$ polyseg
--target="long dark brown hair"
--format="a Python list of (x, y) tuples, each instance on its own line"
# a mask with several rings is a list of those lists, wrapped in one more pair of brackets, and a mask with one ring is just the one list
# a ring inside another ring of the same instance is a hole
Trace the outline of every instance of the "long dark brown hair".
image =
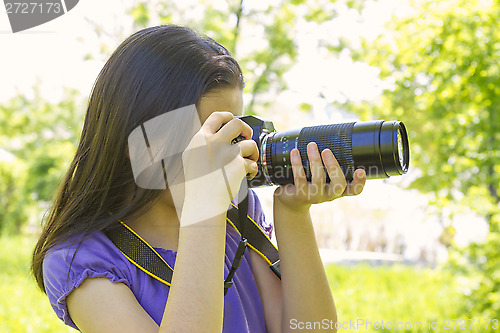
[(105, 230), (116, 224), (119, 219), (132, 219), (142, 215), (157, 199), (162, 190), (151, 190), (140, 188), (135, 184), (130, 161), (127, 156), (128, 149), (127, 140), (131, 131), (145, 122), (168, 111), (194, 104), (198, 105), (202, 96), (212, 89), (228, 87), (243, 88), (244, 82), (240, 67), (225, 48), (215, 41), (188, 28), (171, 25), (148, 28), (135, 33), (124, 41), (111, 56), (99, 74), (91, 93), (80, 140), (73, 160), (59, 187), (46, 217), (42, 232), (33, 253), (32, 270), (39, 287), (45, 292), (43, 277), (43, 260), (48, 250), (75, 236), (88, 236), (97, 231)]

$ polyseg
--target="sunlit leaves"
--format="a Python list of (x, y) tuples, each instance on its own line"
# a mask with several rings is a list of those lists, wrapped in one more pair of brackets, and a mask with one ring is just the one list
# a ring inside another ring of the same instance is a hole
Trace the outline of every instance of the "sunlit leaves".
[[(477, 313), (481, 315), (498, 314), (498, 291), (500, 287), (500, 276), (496, 273), (500, 264), (498, 252), (500, 245), (498, 230), (500, 215), (500, 174), (497, 169), (500, 162), (500, 78), (500, 30), (497, 25), (500, 18), (500, 3), (495, 1), (475, 1), (449, 0), (445, 1), (413, 1), (413, 12), (406, 17), (395, 17), (389, 24), (390, 33), (381, 36), (372, 43), (364, 42), (363, 49), (353, 53), (359, 58), (381, 69), (381, 77), (393, 84), (393, 89), (387, 90), (377, 103), (351, 106), (365, 117), (396, 117), (404, 122), (409, 130), (412, 159), (412, 166), (419, 168), (423, 174), (411, 185), (420, 190), (433, 193), (437, 204), (443, 206), (454, 205), (457, 211), (462, 207), (469, 207), (487, 219), (490, 224), (490, 233), (486, 244), (476, 244), (463, 251), (462, 261), (459, 265), (466, 274), (469, 285), (468, 301), (463, 311), (470, 314)], [(467, 263), (474, 263), (474, 269)]]
[(76, 143), (80, 133), (83, 119), (83, 103), (75, 92), (67, 91), (65, 97), (61, 103), (53, 104), (43, 100), (36, 90), (33, 98), (19, 95), (0, 106), (0, 147), (13, 156), (13, 161), (0, 161), (0, 232), (13, 232), (17, 231), (30, 220), (38, 219), (45, 203), (51, 200), (56, 187), (63, 175), (64, 170), (76, 147)]
[(150, 18), (149, 16), (149, 12), (147, 8), (144, 3), (140, 3), (133, 7), (130, 11), (130, 15), (132, 15), (134, 22), (137, 26), (140, 26), (145, 27), (147, 23), (148, 23)]

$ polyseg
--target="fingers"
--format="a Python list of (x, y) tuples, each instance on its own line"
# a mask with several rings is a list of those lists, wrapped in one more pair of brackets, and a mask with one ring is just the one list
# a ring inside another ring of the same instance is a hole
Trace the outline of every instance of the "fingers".
[(366, 180), (366, 174), (365, 170), (361, 169), (357, 169), (354, 174), (353, 177), (353, 181), (350, 182), (347, 186), (343, 194), (343, 196), (350, 196), (357, 195), (361, 193), (364, 187)]
[(347, 184), (344, 174), (339, 164), (334, 155), (330, 149), (323, 150), (321, 155), (327, 172), (330, 179), (330, 183), (328, 185), (327, 194), (329, 201), (342, 196), (346, 188)]
[(202, 127), (210, 133), (215, 133), (225, 124), (229, 122), (234, 119), (234, 115), (232, 113), (228, 112), (213, 112), (205, 121), (202, 126)]
[(252, 136), (252, 128), (247, 124), (238, 118), (234, 118), (225, 124), (218, 130), (214, 136), (217, 141), (226, 142), (230, 142), (234, 139), (240, 135), (244, 136), (246, 140), (251, 140)]
[(311, 183), (313, 186), (317, 186), (317, 191), (320, 196), (324, 195), (325, 189), (326, 180), (326, 176), (324, 170), (322, 159), (319, 152), (316, 142), (310, 142), (307, 146), (307, 152), (311, 173)]
[[(307, 188), (308, 198), (310, 202), (314, 203), (328, 201), (344, 196), (350, 196), (359, 194), (363, 189), (366, 179), (365, 171), (361, 169), (355, 171), (353, 181), (348, 184), (346, 180), (343, 172), (338, 162), (330, 149), (325, 149), (320, 154), (316, 143), (312, 142), (307, 145), (307, 151), (311, 172), (311, 179), (308, 183), (300, 158), (300, 152), (296, 149), (292, 149), (291, 154), (292, 168), (294, 176), (294, 184), (300, 193), (301, 188)], [(326, 183), (326, 178), (325, 169), (330, 179), (330, 183)]]
[(250, 180), (256, 176), (258, 172), (258, 167), (257, 160), (258, 162), (259, 153), (257, 145), (254, 140), (243, 140), (236, 144), (240, 147), (240, 156), (244, 157), (246, 173), (247, 173), (247, 179)]
[[(363, 189), (366, 178), (365, 170), (360, 169), (355, 171), (353, 181), (348, 185), (344, 174), (338, 162), (330, 149), (325, 149), (320, 154), (316, 143), (309, 143), (307, 147), (307, 152), (311, 174), (311, 178), (310, 182), (307, 181), (301, 159), (299, 149), (292, 149), (290, 153), (290, 157), (294, 180), (294, 184), (283, 185), (277, 188), (275, 192), (275, 197), (290, 208), (294, 210), (308, 210), (311, 205), (332, 200), (343, 196), (359, 194)], [(326, 173), (327, 173), (331, 181), (326, 184)]]
[(244, 157), (245, 166), (245, 170), (247, 175), (247, 179), (251, 180), (252, 179), (257, 175), (258, 171), (258, 165), (255, 161), (245, 158)]
[(241, 153), (240, 153), (242, 157), (247, 158), (254, 161), (257, 161), (259, 157), (259, 151), (256, 142), (252, 140), (244, 140), (237, 143), (241, 150)]
[(295, 149), (292, 149), (290, 154), (292, 167), (293, 177), (294, 175), (294, 184), (297, 189), (301, 189), (308, 185), (304, 169), (303, 168), (301, 160), (300, 153), (298, 149), (294, 148)]

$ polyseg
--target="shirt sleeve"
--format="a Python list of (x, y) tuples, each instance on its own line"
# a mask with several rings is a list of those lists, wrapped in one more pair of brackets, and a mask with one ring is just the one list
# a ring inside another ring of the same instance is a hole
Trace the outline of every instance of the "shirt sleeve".
[(66, 302), (67, 297), (74, 289), (79, 287), (83, 283), (85, 279), (103, 277), (108, 279), (114, 283), (123, 283), (130, 288), (130, 280), (127, 273), (129, 269), (126, 264), (122, 259), (123, 255), (119, 251), (109, 240), (103, 238), (104, 234), (98, 234), (78, 243), (71, 244), (66, 246), (62, 245), (48, 252), (45, 257), (43, 263), (43, 274), (45, 289), (51, 305), (57, 315), (65, 324), (77, 329), (77, 327), (70, 317)]
[(272, 237), (273, 227), (273, 223), (266, 221), (265, 215), (261, 206), (261, 204), (257, 195), (252, 189), (249, 189), (249, 196), (248, 207), (249, 215), (257, 224), (264, 232), (270, 239)]

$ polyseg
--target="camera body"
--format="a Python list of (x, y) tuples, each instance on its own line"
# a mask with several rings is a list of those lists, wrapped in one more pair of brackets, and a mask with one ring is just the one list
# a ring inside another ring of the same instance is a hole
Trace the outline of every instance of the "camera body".
[[(246, 123), (251, 127), (253, 131), (252, 138), (256, 143), (259, 150), (259, 158), (257, 162), (258, 166), (258, 173), (252, 180), (248, 181), (248, 186), (252, 188), (253, 187), (268, 186), (273, 184), (269, 177), (267, 168), (263, 167), (263, 149), (265, 151), (265, 145), (263, 148), (262, 143), (267, 141), (267, 136), (271, 133), (276, 132), (273, 124), (271, 121), (263, 119), (260, 117), (252, 115), (248, 116), (236, 116), (240, 119)], [(266, 165), (265, 156), (264, 158), (264, 166)]]
[(257, 175), (248, 183), (249, 187), (255, 187), (279, 184), (293, 184), (293, 175), (290, 158), (290, 151), (295, 148), (299, 150), (307, 180), (311, 180), (311, 174), (306, 147), (309, 142), (316, 142), (320, 152), (327, 148), (333, 152), (347, 181), (351, 181), (355, 170), (359, 168), (365, 169), (368, 178), (385, 178), (406, 173), (409, 165), (409, 146), (406, 129), (403, 123), (399, 121), (388, 121), (380, 120), (374, 121), (333, 124), (308, 127), (277, 133), (272, 122), (253, 115), (237, 117), (249, 125), (253, 131), (252, 138), (256, 143), (259, 150), (258, 171)]

